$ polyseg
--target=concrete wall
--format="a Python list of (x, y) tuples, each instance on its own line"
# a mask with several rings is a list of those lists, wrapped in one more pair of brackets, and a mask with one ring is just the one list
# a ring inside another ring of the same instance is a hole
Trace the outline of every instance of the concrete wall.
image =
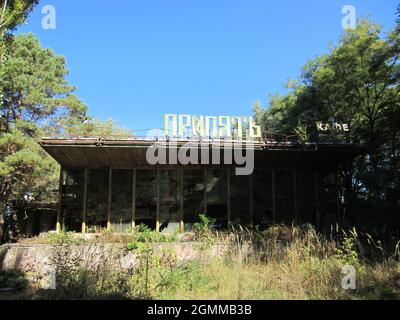
[[(76, 246), (64, 246), (37, 244), (28, 245), (12, 244), (0, 246), (0, 270), (19, 270), (25, 272), (31, 282), (36, 283), (42, 287), (46, 287), (51, 281), (50, 277), (54, 276), (56, 262), (68, 255), (71, 259), (77, 258), (87, 268), (95, 268), (102, 263), (113, 268), (123, 270), (128, 270), (134, 268), (138, 265), (138, 254), (136, 250), (128, 251), (125, 245), (119, 244), (95, 244)], [(178, 264), (198, 258), (213, 257), (222, 255), (227, 250), (226, 246), (220, 244), (218, 245), (206, 246), (201, 243), (187, 242), (189, 243), (168, 243), (152, 244), (153, 254), (162, 257), (167, 253), (173, 253)]]

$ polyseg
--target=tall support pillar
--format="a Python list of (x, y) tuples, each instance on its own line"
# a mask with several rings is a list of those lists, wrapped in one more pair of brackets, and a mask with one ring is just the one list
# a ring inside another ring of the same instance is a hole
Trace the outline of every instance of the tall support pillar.
[(64, 171), (62, 167), (60, 169), (59, 185), (58, 200), (57, 214), (56, 231), (58, 233), (60, 233), (62, 228), (62, 189), (63, 185)]
[(229, 167), (227, 170), (227, 218), (228, 228), (230, 228), (231, 224), (231, 201), (230, 197), (231, 189), (231, 170)]
[(273, 168), (271, 171), (271, 175), (272, 193), (272, 213), (273, 221), (275, 224), (277, 216), (276, 215), (276, 196), (275, 179), (275, 171)]
[(110, 166), (108, 176), (108, 188), (107, 207), (107, 230), (111, 230), (111, 216), (112, 206), (111, 208), (112, 200), (112, 169)]
[(320, 204), (319, 181), (319, 175), (318, 171), (314, 171), (314, 176), (315, 194), (315, 199), (316, 217), (316, 225), (319, 226), (320, 224)]
[(250, 215), (250, 225), (253, 226), (254, 224), (254, 216), (253, 199), (253, 175), (252, 173), (249, 177), (249, 189), (250, 195), (249, 193)]
[(341, 221), (341, 216), (340, 199), (340, 174), (338, 169), (335, 174), (335, 178), (336, 196), (336, 203), (337, 207), (336, 218), (336, 223), (340, 223)]
[(157, 168), (157, 179), (156, 177), (157, 188), (156, 186), (157, 191), (156, 210), (156, 232), (160, 232), (160, 170), (161, 169)]
[(180, 182), (180, 189), (179, 187), (180, 197), (179, 196), (180, 201), (179, 207), (180, 213), (180, 232), (183, 233), (184, 231), (184, 173), (183, 169), (181, 169), (179, 170)]
[(137, 175), (136, 169), (133, 169), (132, 175), (132, 219), (131, 224), (132, 228), (135, 228), (136, 222), (136, 173)]
[(294, 214), (295, 222), (298, 223), (298, 208), (297, 191), (297, 173), (295, 168), (294, 167), (292, 172), (293, 176), (293, 188), (294, 206)]
[(204, 187), (204, 213), (207, 214), (207, 185), (208, 183), (207, 168), (204, 168), (204, 177), (203, 181)]
[(83, 198), (82, 222), (82, 227), (81, 231), (82, 233), (86, 233), (86, 226), (87, 208), (87, 202), (88, 184), (88, 169), (84, 169), (84, 183)]

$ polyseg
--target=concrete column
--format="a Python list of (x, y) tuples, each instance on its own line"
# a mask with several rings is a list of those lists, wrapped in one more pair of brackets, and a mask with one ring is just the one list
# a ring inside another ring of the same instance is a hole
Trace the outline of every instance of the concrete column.
[(294, 206), (294, 214), (295, 222), (298, 223), (298, 209), (297, 192), (297, 173), (295, 168), (294, 167), (292, 172), (293, 176), (293, 188)]
[(180, 232), (184, 232), (184, 173), (183, 169), (179, 169), (180, 181), (180, 186), (179, 190), (180, 194), (180, 202), (179, 206), (180, 214)]
[(204, 188), (204, 214), (207, 214), (207, 185), (208, 177), (207, 168), (204, 168), (204, 182), (203, 180)]
[(253, 227), (254, 223), (254, 216), (253, 199), (253, 175), (252, 173), (249, 177), (249, 189), (250, 195), (249, 193), (250, 205), (250, 223)]
[(131, 223), (132, 228), (135, 228), (136, 222), (136, 169), (133, 169), (132, 175), (132, 225)]
[(111, 225), (112, 203), (112, 169), (110, 166), (109, 170), (108, 179), (108, 189), (107, 208), (107, 230), (111, 230)]
[(276, 212), (276, 196), (275, 179), (275, 171), (273, 168), (271, 171), (271, 175), (272, 193), (272, 215), (274, 223), (276, 222), (276, 217), (277, 219)]
[(57, 217), (56, 228), (56, 232), (59, 233), (60, 233), (62, 228), (62, 195), (63, 179), (64, 171), (62, 167), (60, 169), (59, 183), (58, 198)]
[(230, 228), (231, 222), (231, 201), (230, 197), (231, 189), (231, 169), (227, 169), (227, 218), (228, 228)]
[(319, 190), (319, 175), (318, 171), (314, 171), (314, 178), (315, 192), (315, 196), (316, 214), (316, 225), (319, 226), (320, 224), (320, 209)]
[(81, 232), (84, 233), (86, 233), (86, 226), (87, 208), (87, 198), (88, 180), (88, 169), (84, 169), (84, 186), (83, 195), (83, 199), (82, 222), (82, 228)]
[(157, 192), (156, 209), (156, 232), (160, 232), (160, 169), (157, 169), (157, 177), (156, 181), (157, 185)]

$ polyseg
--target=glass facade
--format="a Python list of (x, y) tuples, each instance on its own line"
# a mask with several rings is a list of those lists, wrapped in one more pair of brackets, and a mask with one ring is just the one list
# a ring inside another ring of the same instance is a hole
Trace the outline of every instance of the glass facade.
[(298, 210), (299, 222), (310, 223), (316, 223), (316, 202), (315, 183), (315, 179), (313, 171), (298, 171), (296, 174), (297, 188)]
[[(81, 231), (84, 215), (88, 230), (93, 231), (108, 227), (117, 232), (126, 232), (135, 222), (135, 225), (143, 224), (156, 230), (158, 220), (159, 232), (173, 232), (182, 227), (186, 231), (190, 231), (194, 223), (199, 221), (199, 213), (205, 213), (215, 220), (214, 229), (224, 229), (231, 225), (236, 226), (240, 225), (244, 226), (252, 224), (256, 226), (264, 227), (273, 222), (292, 223), (297, 217), (299, 222), (317, 223), (319, 213), (324, 212), (324, 218), (334, 220), (339, 205), (335, 176), (324, 173), (317, 175), (312, 171), (288, 169), (256, 169), (251, 176), (240, 176), (235, 174), (234, 168), (221, 168), (191, 167), (193, 168), (155, 169), (87, 169), (86, 192), (85, 194), (85, 169), (63, 170), (61, 189), (61, 223), (67, 230)], [(84, 208), (84, 199), (86, 199), (86, 212)]]
[(84, 170), (74, 170), (64, 170), (62, 175), (61, 188), (62, 204), (61, 208), (62, 212), (62, 224), (67, 231), (74, 231), (79, 232), (81, 231), (82, 223), (83, 198), (84, 182)]
[(107, 227), (107, 209), (108, 197), (109, 175), (109, 169), (91, 169), (88, 173), (87, 200), (87, 228), (96, 230)]
[(279, 170), (275, 170), (275, 192), (276, 214), (276, 221), (290, 224), (294, 221), (295, 217), (294, 206), (294, 193), (293, 174), (292, 170), (281, 169)]
[(112, 229), (117, 232), (123, 232), (128, 230), (132, 226), (133, 202), (133, 180), (134, 170), (112, 170), (112, 178), (111, 211), (112, 212), (111, 219)]
[(228, 170), (224, 169), (207, 169), (207, 197), (207, 215), (211, 218), (215, 219), (215, 225), (214, 227), (218, 229), (227, 228), (228, 224), (228, 214), (227, 207), (228, 209), (227, 186), (227, 178)]
[(173, 232), (180, 228), (180, 217), (181, 209), (180, 211), (181, 188), (181, 170), (175, 169), (177, 170), (160, 170), (160, 232)]
[(190, 231), (194, 223), (198, 221), (198, 217), (200, 213), (205, 213), (204, 193), (205, 195), (204, 184), (204, 170), (198, 169), (184, 169), (183, 172), (183, 203), (184, 223), (184, 227), (185, 231)]
[(319, 224), (322, 226), (328, 227), (331, 225), (336, 223), (340, 218), (338, 215), (339, 210), (340, 212), (341, 198), (338, 192), (338, 178), (336, 174), (325, 173), (320, 175), (318, 180), (319, 182), (317, 187), (319, 196), (319, 206), (320, 218)]
[(135, 221), (136, 225), (143, 224), (155, 230), (156, 225), (157, 211), (157, 170), (136, 170), (136, 197), (135, 201), (136, 205), (136, 217)]
[(262, 227), (266, 226), (273, 222), (273, 206), (272, 183), (272, 175), (271, 170), (255, 170), (253, 177), (253, 188), (252, 188), (254, 212), (254, 225)]
[(231, 224), (234, 226), (242, 225), (243, 226), (251, 224), (251, 218), (252, 220), (250, 209), (251, 202), (250, 201), (250, 176), (238, 175), (235, 174), (235, 169), (230, 170), (230, 195), (231, 217)]

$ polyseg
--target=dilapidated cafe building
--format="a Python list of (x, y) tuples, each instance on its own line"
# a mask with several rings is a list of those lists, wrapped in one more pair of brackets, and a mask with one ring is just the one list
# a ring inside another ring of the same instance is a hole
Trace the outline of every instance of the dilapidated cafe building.
[[(214, 228), (225, 229), (232, 225), (250, 225), (263, 227), (269, 223), (311, 223), (317, 226), (327, 226), (336, 222), (342, 209), (338, 168), (352, 161), (361, 151), (361, 147), (347, 143), (319, 142), (300, 143), (293, 137), (263, 133), (249, 118), (239, 124), (240, 117), (202, 117), (174, 115), (165, 115), (164, 136), (150, 137), (113, 138), (80, 136), (43, 138), (39, 143), (62, 167), (59, 186), (59, 202), (57, 212), (57, 230), (65, 229), (81, 232), (91, 232), (105, 228), (118, 232), (124, 232), (141, 223), (160, 232), (189, 231), (202, 212), (215, 220)], [(210, 161), (200, 160), (196, 163), (148, 163), (148, 149), (157, 145), (165, 149), (179, 148), (190, 143), (188, 148), (212, 149), (220, 145), (221, 158), (224, 158), (222, 147), (226, 142), (245, 141), (254, 151), (254, 169), (250, 175), (236, 175), (237, 163), (213, 163), (210, 152)]]

